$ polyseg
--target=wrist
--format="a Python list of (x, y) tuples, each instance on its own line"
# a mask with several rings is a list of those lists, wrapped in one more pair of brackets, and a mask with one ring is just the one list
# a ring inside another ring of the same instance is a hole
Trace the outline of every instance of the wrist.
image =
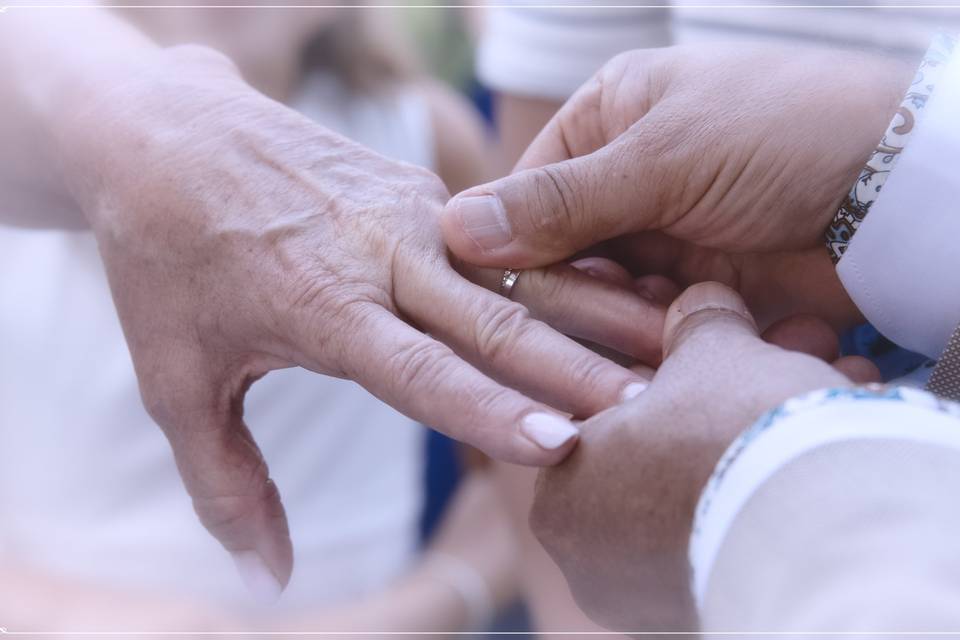
[(871, 439), (886, 439), (960, 443), (956, 421), (960, 416), (960, 405), (943, 401), (926, 392), (910, 388), (870, 384), (856, 387), (832, 386), (794, 396), (762, 416), (730, 445), (715, 467), (699, 498), (688, 549), (694, 595), (702, 603), (713, 563), (726, 534), (737, 515), (765, 482), (792, 462), (809, 452), (836, 442)]
[(45, 122), (66, 187), (81, 207), (90, 224), (95, 227), (99, 221), (105, 188), (116, 192), (130, 175), (150, 173), (150, 166), (143, 166), (144, 152), (154, 141), (174, 142), (180, 137), (186, 144), (190, 138), (190, 124), (209, 111), (213, 100), (229, 101), (231, 96), (247, 91), (254, 93), (243, 81), (228, 58), (209, 48), (190, 45), (169, 48), (145, 47), (123, 63), (107, 65), (81, 78), (65, 82), (55, 90), (57, 107), (44, 111)]

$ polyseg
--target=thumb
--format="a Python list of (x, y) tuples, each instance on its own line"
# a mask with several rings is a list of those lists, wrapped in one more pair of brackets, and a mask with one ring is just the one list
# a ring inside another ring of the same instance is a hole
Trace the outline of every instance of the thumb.
[(753, 337), (760, 340), (756, 324), (741, 296), (729, 287), (716, 282), (703, 282), (689, 287), (670, 305), (665, 318), (663, 340), (664, 360), (685, 353), (695, 353), (704, 362), (714, 359), (706, 356), (718, 356), (722, 359), (727, 354), (719, 353), (729, 350), (739, 351), (744, 343), (738, 337)]
[(245, 382), (236, 394), (223, 393), (224, 386), (179, 373), (174, 376), (165, 376), (142, 388), (145, 405), (163, 430), (171, 445), (179, 472), (201, 522), (232, 556), (242, 579), (254, 597), (263, 603), (273, 603), (278, 599), (289, 581), (293, 563), (293, 555), (286, 515), (276, 486), (270, 478), (268, 468), (261, 452), (242, 419), (243, 397), (250, 382)]
[(454, 254), (466, 262), (482, 266), (521, 268), (531, 268), (552, 264), (603, 240), (655, 226), (657, 206), (656, 180), (643, 180), (642, 163), (628, 160), (633, 154), (621, 140), (588, 155), (519, 172), (491, 183), (472, 188), (459, 194), (448, 203), (441, 217), (441, 225), (445, 241)]

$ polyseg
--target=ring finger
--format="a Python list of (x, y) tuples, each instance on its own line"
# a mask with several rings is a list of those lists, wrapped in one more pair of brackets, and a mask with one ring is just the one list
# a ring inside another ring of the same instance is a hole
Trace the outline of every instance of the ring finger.
[[(655, 365), (659, 362), (664, 308), (615, 283), (596, 278), (568, 264), (557, 264), (549, 267), (521, 271), (510, 291), (510, 298), (528, 308), (532, 317), (546, 323), (565, 334), (610, 348), (646, 363)], [(482, 268), (461, 263), (457, 268), (468, 279), (494, 292), (501, 292), (505, 270)]]

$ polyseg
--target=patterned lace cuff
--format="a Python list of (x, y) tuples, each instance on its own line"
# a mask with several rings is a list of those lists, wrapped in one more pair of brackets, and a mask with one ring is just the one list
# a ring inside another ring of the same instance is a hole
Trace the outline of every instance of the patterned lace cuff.
[(825, 239), (832, 261), (836, 264), (841, 258), (856, 231), (868, 213), (915, 127), (917, 120), (932, 92), (939, 76), (953, 52), (957, 37), (946, 34), (938, 34), (926, 53), (907, 93), (881, 141), (862, 170), (826, 232)]

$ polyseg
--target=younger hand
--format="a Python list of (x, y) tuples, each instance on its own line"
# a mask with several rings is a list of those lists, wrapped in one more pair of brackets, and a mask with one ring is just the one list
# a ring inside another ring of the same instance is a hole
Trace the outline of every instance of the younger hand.
[[(859, 319), (833, 271), (821, 236), (894, 113), (912, 72), (901, 64), (866, 55), (824, 50), (739, 46), (681, 47), (627, 52), (610, 61), (566, 103), (529, 147), (512, 176), (464, 191), (447, 204), (442, 222), (445, 241), (460, 259), (476, 265), (527, 268), (551, 264), (607, 240), (632, 241), (632, 235), (645, 231), (642, 270), (655, 270), (683, 284), (710, 279), (723, 281), (745, 293), (752, 309), (761, 303), (771, 307), (770, 292), (775, 292), (775, 308), (764, 308), (762, 322), (802, 311), (828, 316), (839, 326)], [(812, 271), (820, 274), (813, 292), (797, 275)]]
[(839, 386), (878, 378), (874, 366), (861, 358), (844, 358), (831, 365), (823, 360), (836, 358), (836, 339), (824, 325), (808, 318), (779, 324), (766, 332), (769, 340), (818, 355), (785, 350), (760, 338), (755, 323), (737, 293), (717, 283), (704, 283), (687, 289), (669, 308), (664, 330), (664, 360), (648, 389), (633, 400), (599, 414), (583, 424), (580, 445), (563, 465), (541, 472), (531, 517), (532, 529), (564, 573), (581, 608), (597, 622), (619, 631), (689, 630), (696, 627), (688, 582), (687, 545), (695, 506), (705, 484), (726, 447), (759, 416), (793, 396), (819, 388)]

